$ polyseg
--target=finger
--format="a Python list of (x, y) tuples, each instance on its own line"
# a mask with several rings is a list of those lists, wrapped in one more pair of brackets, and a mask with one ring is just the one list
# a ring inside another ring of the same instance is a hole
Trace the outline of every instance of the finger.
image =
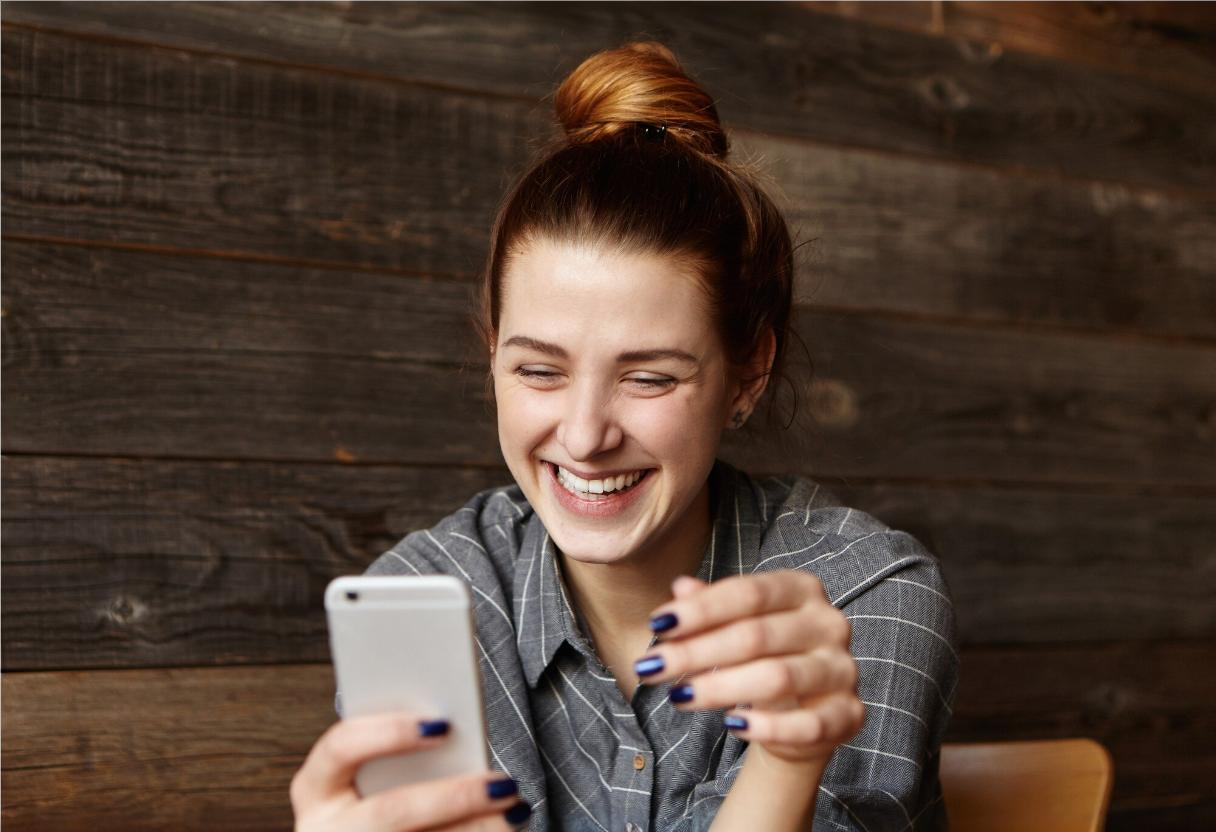
[(737, 702), (749, 702), (757, 708), (784, 700), (824, 694), (842, 690), (854, 692), (856, 683), (856, 665), (850, 653), (836, 648), (820, 648), (804, 654), (767, 657), (711, 672), (696, 674), (681, 685), (672, 687), (669, 695), (679, 709), (686, 710), (733, 707)]
[(782, 711), (732, 709), (724, 715), (724, 723), (731, 732), (746, 740), (764, 744), (777, 743), (784, 745), (825, 745), (834, 746), (847, 741), (857, 734), (864, 724), (865, 706), (853, 693), (841, 691), (822, 697), (799, 709)]
[(447, 723), (442, 720), (424, 720), (409, 712), (394, 712), (341, 719), (330, 726), (314, 744), (305, 761), (291, 781), (292, 804), (299, 810), (319, 801), (350, 789), (357, 768), (367, 760), (387, 754), (421, 750), (438, 746), (446, 740), (447, 732), (443, 731), (429, 735), (424, 731), (437, 731)]
[(676, 599), (656, 609), (651, 618), (651, 628), (662, 635), (665, 640), (703, 631), (740, 618), (794, 608), (812, 598), (827, 599), (819, 580), (808, 573), (796, 570), (778, 570), (766, 573), (732, 576), (715, 582), (685, 597)]
[(685, 575), (681, 575), (674, 580), (672, 586), (673, 596), (678, 599), (689, 595), (709, 585), (707, 582), (692, 576)]
[(503, 811), (495, 810), (491, 813), (454, 824), (441, 827), (433, 828), (427, 832), (508, 832), (520, 828), (522, 824), (526, 822), (531, 815), (531, 807), (525, 802), (521, 801)]
[(664, 640), (635, 662), (634, 669), (642, 683), (654, 684), (717, 667), (727, 667), (767, 656), (801, 653), (819, 644), (838, 646), (847, 645), (848, 622), (836, 608), (825, 603), (820, 605), (807, 604), (796, 609), (736, 620), (710, 630), (680, 639)]
[[(502, 816), (505, 811), (519, 802), (517, 783), (506, 776), (493, 772), (481, 772), (440, 778), (398, 787), (366, 797), (349, 813), (351, 824), (357, 828), (392, 830), (407, 832), (469, 822), (496, 813)], [(493, 784), (504, 784), (506, 788), (500, 786), (490, 789)]]

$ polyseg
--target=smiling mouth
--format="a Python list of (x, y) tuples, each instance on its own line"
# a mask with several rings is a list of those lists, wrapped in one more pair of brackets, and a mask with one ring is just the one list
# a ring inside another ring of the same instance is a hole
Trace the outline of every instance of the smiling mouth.
[(600, 479), (584, 479), (553, 463), (545, 463), (551, 466), (559, 483), (571, 494), (581, 499), (593, 502), (610, 498), (615, 495), (627, 492), (635, 487), (646, 478), (653, 469), (640, 469), (628, 473)]

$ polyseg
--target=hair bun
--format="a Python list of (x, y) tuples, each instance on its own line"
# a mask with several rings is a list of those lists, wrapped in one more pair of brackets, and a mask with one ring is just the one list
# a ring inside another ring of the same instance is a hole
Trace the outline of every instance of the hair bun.
[(725, 159), (730, 145), (720, 123), (712, 97), (685, 73), (672, 51), (659, 42), (645, 41), (599, 52), (587, 58), (569, 74), (556, 91), (554, 103), (557, 116), (571, 145), (585, 144), (647, 125), (657, 129), (643, 129), (651, 137), (670, 136), (701, 152)]

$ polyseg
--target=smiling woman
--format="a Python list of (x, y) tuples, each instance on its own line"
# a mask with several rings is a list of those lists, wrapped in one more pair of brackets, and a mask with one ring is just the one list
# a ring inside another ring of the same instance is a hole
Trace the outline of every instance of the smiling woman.
[(952, 703), (959, 667), (950, 599), (936, 560), (914, 538), (844, 505), (810, 479), (791, 475), (758, 481), (717, 459), (723, 431), (740, 427), (758, 407), (782, 365), (791, 302), (792, 250), (786, 222), (746, 170), (728, 161), (729, 144), (711, 99), (659, 43), (638, 43), (589, 57), (560, 85), (554, 102), (565, 134), (516, 181), (496, 217), (478, 312), (496, 402), (500, 447), (515, 484), (482, 492), (434, 528), (411, 533), (374, 562), (366, 574), (450, 574), (472, 584), (490, 750), (498, 772), (439, 779), (360, 799), (349, 782), (355, 765), (386, 750), (385, 730), (402, 732), (398, 750), (420, 748), (413, 714), (392, 723), (339, 722), (320, 738), (292, 785), (298, 829), (494, 829), (529, 821), (531, 829), (674, 830), (932, 829), (945, 827), (937, 755)]

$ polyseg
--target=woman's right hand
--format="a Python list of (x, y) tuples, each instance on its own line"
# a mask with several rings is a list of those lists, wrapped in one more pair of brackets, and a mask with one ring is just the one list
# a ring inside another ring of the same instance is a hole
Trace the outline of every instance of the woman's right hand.
[(371, 759), (388, 754), (419, 751), (438, 746), (446, 740), (446, 733), (423, 737), (419, 718), (407, 713), (391, 713), (348, 718), (335, 723), (321, 735), (291, 782), (290, 796), (295, 818), (295, 832), (411, 832), (418, 829), (449, 832), (503, 832), (517, 828), (530, 814), (530, 808), (518, 798), (516, 784), (501, 774), (490, 771), (442, 778), (398, 787), (364, 797), (357, 792), (354, 779), (359, 766)]

